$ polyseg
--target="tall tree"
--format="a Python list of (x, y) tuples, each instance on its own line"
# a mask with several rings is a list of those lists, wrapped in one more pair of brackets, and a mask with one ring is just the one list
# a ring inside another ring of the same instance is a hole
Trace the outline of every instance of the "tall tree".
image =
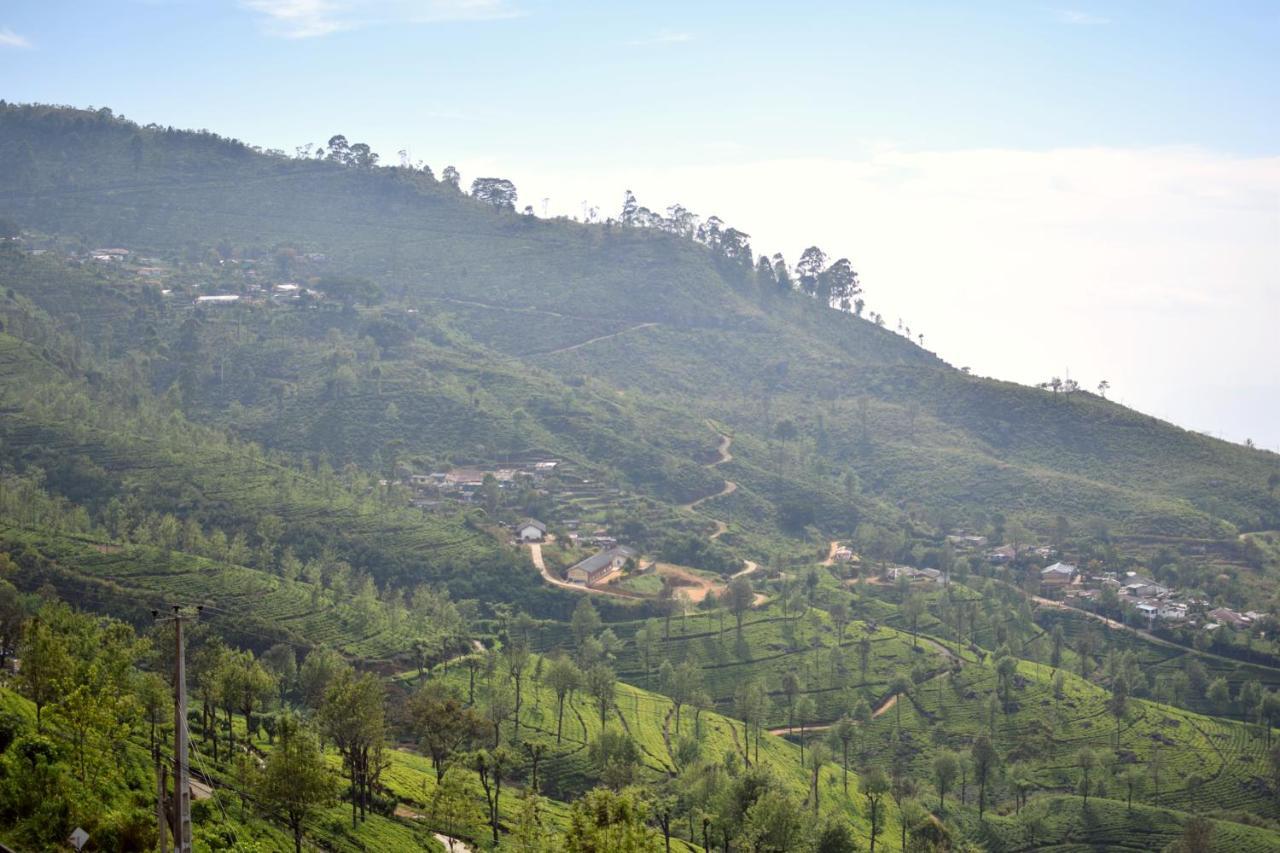
[(471, 767), (476, 772), (485, 795), (488, 808), (488, 821), (491, 829), (493, 845), (497, 846), (499, 842), (500, 810), (501, 791), (504, 778), (511, 770), (515, 757), (504, 746), (497, 746), (493, 749), (476, 751), (471, 757)]
[(1076, 757), (1076, 764), (1081, 772), (1081, 780), (1080, 787), (1083, 797), (1083, 804), (1086, 809), (1091, 789), (1091, 776), (1099, 764), (1098, 754), (1091, 748), (1087, 746), (1078, 751)]
[(37, 617), (31, 621), (20, 651), (21, 666), (17, 680), (19, 691), (35, 705), (37, 730), (42, 731), (42, 712), (44, 707), (61, 696), (67, 681), (73, 673), (73, 662), (65, 639), (45, 619)]
[(616, 677), (613, 671), (605, 664), (597, 663), (588, 670), (585, 675), (585, 688), (594, 700), (599, 713), (600, 723), (603, 728), (607, 713), (614, 704), (616, 689)]
[(939, 794), (939, 811), (945, 811), (945, 795), (958, 774), (959, 770), (959, 760), (955, 753), (949, 750), (943, 750), (933, 759), (933, 772), (935, 785)]
[(564, 853), (656, 853), (663, 848), (657, 832), (647, 825), (648, 809), (639, 792), (631, 788), (617, 793), (605, 788), (595, 788), (574, 803), (570, 809), (569, 826), (564, 839)]
[(874, 853), (877, 837), (883, 830), (884, 817), (883, 810), (883, 799), (890, 789), (890, 782), (883, 770), (878, 767), (872, 767), (862, 777), (862, 791), (867, 801), (867, 816), (870, 823), (870, 853)]
[(511, 637), (503, 649), (505, 663), (509, 674), (515, 688), (514, 699), (514, 731), (516, 740), (519, 741), (520, 716), (522, 701), (522, 688), (525, 673), (532, 659), (526, 637)]
[(516, 202), (518, 197), (516, 187), (510, 180), (498, 178), (476, 178), (471, 185), (471, 193), (472, 197), (501, 210), (514, 211)]
[(833, 305), (844, 311), (850, 310), (856, 297), (861, 293), (862, 289), (858, 281), (858, 275), (853, 269), (847, 258), (841, 258), (833, 263), (822, 274), (819, 287), (819, 295), (826, 305)]
[(575, 608), (571, 618), (571, 628), (577, 648), (581, 649), (589, 638), (594, 636), (600, 629), (602, 623), (596, 610), (589, 597), (584, 596)]
[(411, 728), (421, 747), (431, 760), (436, 773), (437, 785), (442, 782), (454, 756), (466, 751), (484, 736), (487, 728), (486, 720), (472, 708), (466, 707), (456, 695), (438, 682), (429, 681), (410, 698), (407, 707)]
[(975, 780), (979, 786), (979, 818), (982, 819), (985, 809), (985, 794), (988, 783), (998, 762), (998, 756), (990, 738), (981, 733), (975, 740), (971, 749), (971, 759), (974, 771)]
[(754, 603), (754, 589), (749, 578), (743, 576), (732, 579), (727, 591), (729, 607), (736, 621), (737, 633), (741, 636), (744, 618)]
[(280, 725), (278, 742), (269, 754), (255, 786), (257, 799), (271, 812), (282, 815), (293, 834), (296, 853), (301, 853), (305, 826), (317, 813), (334, 799), (336, 785), (314, 733), (288, 717)]
[(557, 701), (557, 715), (556, 738), (557, 745), (561, 742), (562, 725), (564, 705), (567, 698), (571, 697), (573, 692), (581, 687), (583, 679), (583, 674), (576, 664), (569, 657), (561, 655), (553, 659), (544, 677), (545, 682), (555, 693)]
[(381, 681), (373, 672), (357, 676), (350, 670), (341, 670), (329, 685), (318, 714), (319, 723), (325, 736), (339, 751), (350, 782), (353, 828), (357, 823), (357, 814), (362, 821), (366, 816), (374, 777), (379, 770), (385, 726), (384, 709), (384, 689)]
[(857, 727), (851, 718), (846, 715), (839, 720), (833, 730), (833, 736), (840, 745), (842, 757), (842, 790), (847, 794), (848, 790), (848, 774), (850, 745), (857, 731)]
[(815, 245), (804, 250), (796, 266), (796, 273), (801, 290), (809, 296), (814, 296), (818, 294), (821, 276), (827, 264), (827, 254)]

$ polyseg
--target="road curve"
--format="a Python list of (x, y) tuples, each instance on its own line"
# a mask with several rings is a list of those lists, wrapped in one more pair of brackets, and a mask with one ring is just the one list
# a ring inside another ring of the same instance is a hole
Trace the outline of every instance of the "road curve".
[(544, 581), (554, 586), (571, 591), (610, 596), (627, 599), (634, 599), (639, 597), (604, 588), (591, 587), (572, 583), (553, 576), (546, 566), (541, 551), (541, 543), (534, 542), (529, 544), (529, 550), (532, 563), (539, 571)]

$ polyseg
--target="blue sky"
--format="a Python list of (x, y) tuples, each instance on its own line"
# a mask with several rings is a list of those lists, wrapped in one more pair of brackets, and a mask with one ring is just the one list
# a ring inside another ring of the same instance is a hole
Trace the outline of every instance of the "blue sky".
[(739, 156), (842, 156), (851, 147), (889, 140), (908, 149), (1193, 144), (1244, 154), (1274, 153), (1280, 119), (1274, 88), (1280, 77), (1280, 6), (1274, 3), (1039, 4), (1035, 3), (650, 3), (540, 2), (536, 0), (231, 0), (11, 2), (0, 8), (0, 28), (31, 45), (0, 50), (6, 98), (110, 105), (144, 121), (216, 127), (264, 144), (287, 148), (341, 128), (390, 152), (409, 145), (432, 159), (514, 150), (569, 160), (591, 144), (591, 158), (663, 157), (684, 163), (690, 152), (728, 141), (742, 146)]
[(522, 0), (146, 0), (75, 2), (11, 0), (0, 6), (0, 98), (110, 107), (140, 121), (203, 128), (285, 150), (339, 132), (371, 144), (389, 161), (403, 148), (437, 168), (455, 162), (468, 180), (481, 172), (512, 177), (526, 202), (576, 214), (586, 201), (613, 213), (626, 186), (655, 208), (679, 201), (752, 232), (758, 249), (797, 255), (811, 241), (855, 261), (874, 307), (926, 334), (926, 345), (979, 372), (1032, 383), (1069, 370), (1088, 385), (1107, 377), (1115, 397), (1189, 426), (1280, 449), (1280, 353), (1270, 328), (1280, 309), (1280, 34), (1280, 3), (605, 3)]

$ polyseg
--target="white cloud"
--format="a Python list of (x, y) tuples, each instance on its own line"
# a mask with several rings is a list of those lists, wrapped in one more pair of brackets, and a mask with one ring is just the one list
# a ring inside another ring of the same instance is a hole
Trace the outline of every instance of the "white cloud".
[(1065, 372), (1090, 387), (1106, 377), (1116, 395), (1134, 406), (1192, 427), (1280, 448), (1280, 363), (1273, 325), (1280, 306), (1280, 157), (1241, 158), (1196, 148), (920, 151), (882, 145), (849, 159), (747, 160), (660, 168), (584, 170), (512, 163), (485, 165), (516, 181), (523, 199), (552, 198), (551, 213), (580, 214), (582, 198), (615, 216), (625, 187), (653, 210), (678, 201), (705, 216), (715, 214), (752, 235), (756, 253), (782, 250), (793, 263), (803, 248), (816, 243), (837, 257), (847, 254), (862, 276), (870, 307), (883, 313), (890, 328), (902, 317), (944, 358), (984, 374), (1031, 384)]
[(1056, 19), (1062, 23), (1080, 26), (1093, 26), (1109, 24), (1111, 19), (1102, 15), (1071, 9), (1060, 9), (1055, 12)]
[(0, 47), (8, 47), (24, 49), (33, 47), (28, 39), (8, 28), (0, 28)]
[(681, 31), (662, 30), (653, 36), (645, 38), (639, 38), (631, 40), (629, 44), (638, 46), (643, 45), (651, 45), (685, 43), (692, 41), (694, 37), (692, 33)]
[(452, 21), (478, 21), (511, 18), (522, 14), (510, 6), (506, 0), (241, 0), (241, 6), (259, 15), (267, 32), (273, 35), (294, 39), (312, 38), (375, 25), (402, 23), (419, 24)]

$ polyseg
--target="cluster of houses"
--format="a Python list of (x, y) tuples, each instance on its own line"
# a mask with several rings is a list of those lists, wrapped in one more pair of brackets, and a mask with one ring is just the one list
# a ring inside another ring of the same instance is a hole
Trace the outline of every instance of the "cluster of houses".
[(291, 282), (273, 285), (269, 288), (250, 283), (247, 295), (233, 294), (213, 294), (197, 296), (193, 303), (197, 306), (223, 306), (241, 303), (260, 303), (270, 301), (279, 304), (287, 303), (301, 299), (305, 296), (314, 299), (323, 299), (323, 294), (313, 289)]
[(123, 248), (101, 248), (92, 250), (89, 254), (91, 258), (96, 261), (103, 263), (117, 263), (122, 261), (130, 254), (130, 250)]
[(911, 582), (930, 582), (944, 585), (947, 581), (947, 577), (941, 570), (933, 568), (915, 568), (907, 566), (894, 566), (889, 569), (887, 575), (888, 579), (895, 582), (901, 578), (904, 578)]
[(1055, 549), (1050, 546), (1035, 546), (1018, 549), (1008, 543), (990, 550), (986, 552), (986, 560), (993, 565), (1002, 565), (1011, 564), (1020, 557), (1032, 557), (1040, 559), (1049, 559), (1055, 557), (1057, 553)]
[(956, 530), (945, 538), (955, 550), (962, 552), (981, 552), (991, 565), (1004, 565), (1014, 563), (1019, 557), (1028, 558), (1050, 559), (1056, 556), (1056, 550), (1049, 546), (1026, 546), (1019, 548), (1011, 544), (1005, 544), (987, 550), (988, 537), (961, 530)]
[(1130, 607), (1152, 625), (1158, 620), (1169, 623), (1199, 625), (1207, 632), (1225, 626), (1238, 630), (1247, 629), (1265, 615), (1254, 611), (1239, 612), (1225, 607), (1207, 609), (1209, 603), (1202, 599), (1188, 598), (1151, 578), (1135, 572), (1118, 573), (1108, 572), (1090, 575), (1067, 563), (1057, 562), (1040, 570), (1041, 591), (1045, 593), (1062, 592), (1065, 598), (1079, 603), (1100, 601), (1103, 589), (1111, 589), (1117, 594), (1123, 606)]
[(1148, 577), (1132, 572), (1120, 574), (1109, 572), (1091, 575), (1068, 563), (1057, 562), (1040, 570), (1041, 591), (1045, 593), (1065, 592), (1065, 597), (1080, 602), (1097, 602), (1105, 589), (1112, 589), (1120, 596), (1122, 603), (1131, 607), (1151, 623), (1158, 618), (1170, 622), (1182, 622), (1187, 620), (1192, 602), (1182, 600), (1167, 587)]
[[(603, 535), (581, 538), (575, 533), (570, 533), (570, 540), (577, 544), (593, 543), (602, 549), (570, 567), (565, 574), (565, 581), (587, 587), (593, 587), (605, 582), (626, 566), (629, 561), (638, 558), (638, 551), (628, 546), (619, 545), (613, 537)], [(548, 530), (546, 525), (537, 519), (527, 518), (514, 525), (515, 538), (520, 544), (541, 543), (547, 539)]]
[(1225, 625), (1235, 630), (1245, 630), (1249, 628), (1256, 622), (1264, 618), (1266, 614), (1255, 611), (1238, 612), (1229, 608), (1221, 607), (1208, 611), (1207, 616), (1210, 621), (1205, 626), (1205, 630), (1214, 630)]
[(540, 460), (527, 465), (490, 467), (466, 466), (428, 473), (409, 473), (402, 481), (421, 498), (432, 494), (464, 502), (471, 502), (481, 490), (487, 478), (491, 477), (500, 489), (512, 489), (523, 479), (536, 484), (555, 473), (560, 464), (559, 460)]

